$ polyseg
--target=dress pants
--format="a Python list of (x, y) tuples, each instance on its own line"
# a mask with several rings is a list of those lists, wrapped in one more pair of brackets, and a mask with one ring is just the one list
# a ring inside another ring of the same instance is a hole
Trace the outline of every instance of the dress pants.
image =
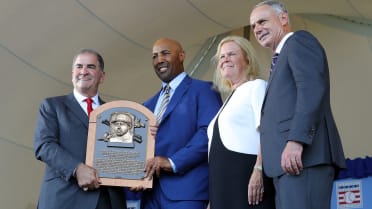
[(108, 194), (107, 188), (101, 188), (101, 190), (97, 205), (96, 209), (112, 209), (109, 193)]
[(284, 175), (274, 178), (274, 184), (276, 192), (276, 196), (275, 200), (277, 209), (329, 209), (332, 192), (333, 182), (335, 175), (335, 170), (333, 166), (329, 165), (320, 165), (306, 168), (302, 171), (300, 175), (296, 176), (292, 175)]

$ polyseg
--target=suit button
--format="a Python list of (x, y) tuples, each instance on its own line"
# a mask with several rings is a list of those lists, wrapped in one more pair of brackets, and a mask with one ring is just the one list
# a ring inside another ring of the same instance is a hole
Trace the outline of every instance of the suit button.
[(314, 137), (316, 131), (315, 128), (312, 128), (309, 132), (309, 137), (312, 137), (310, 138)]

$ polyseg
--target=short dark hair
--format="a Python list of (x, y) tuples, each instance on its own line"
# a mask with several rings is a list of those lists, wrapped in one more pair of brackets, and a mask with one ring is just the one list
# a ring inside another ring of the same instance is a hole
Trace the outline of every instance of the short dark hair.
[(104, 61), (102, 56), (96, 51), (92, 49), (86, 48), (82, 48), (84, 49), (80, 49), (76, 54), (73, 59), (73, 66), (78, 56), (85, 53), (94, 54), (96, 56), (99, 63), (99, 66), (102, 71), (104, 71)]

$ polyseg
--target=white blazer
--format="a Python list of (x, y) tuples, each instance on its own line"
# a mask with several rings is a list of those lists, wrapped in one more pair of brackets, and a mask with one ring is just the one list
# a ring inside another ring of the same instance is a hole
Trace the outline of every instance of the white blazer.
[(208, 133), (209, 143), (208, 149), (210, 149), (215, 121), (217, 116), (218, 116), (219, 131), (222, 142), (227, 149), (233, 151), (246, 154), (252, 154), (257, 155), (258, 153), (260, 141), (260, 135), (258, 130), (260, 123), (261, 108), (266, 90), (266, 81), (261, 79), (257, 79), (252, 81), (248, 81), (236, 88), (234, 93), (227, 103), (223, 105), (218, 113), (209, 124), (207, 132)]

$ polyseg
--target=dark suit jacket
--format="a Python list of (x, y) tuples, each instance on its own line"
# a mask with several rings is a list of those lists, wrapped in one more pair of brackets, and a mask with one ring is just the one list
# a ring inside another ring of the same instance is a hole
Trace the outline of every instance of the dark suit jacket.
[[(211, 83), (190, 78), (187, 75), (177, 88), (174, 93), (159, 125), (156, 137), (155, 156), (162, 156), (171, 158), (177, 168), (177, 173), (161, 173), (159, 181), (161, 188), (168, 198), (172, 200), (208, 200), (208, 161), (207, 163), (208, 141), (206, 130), (209, 123), (219, 109), (222, 102), (220, 96), (217, 92), (213, 91)], [(159, 92), (143, 104), (153, 112), (154, 111), (160, 92)]]
[(261, 142), (264, 170), (269, 177), (281, 176), (284, 172), (281, 167), (281, 154), (288, 140), (293, 140), (302, 143), (304, 148), (302, 156), (304, 167), (308, 167), (321, 164), (329, 164), (341, 168), (345, 167), (345, 160), (341, 142), (331, 110), (330, 101), (330, 89), (329, 72), (327, 60), (325, 52), (321, 45), (315, 37), (306, 31), (297, 31), (286, 42), (281, 51), (268, 84), (267, 90), (262, 109), (261, 126)]
[[(44, 162), (46, 166), (45, 173), (42, 183), (38, 208), (41, 209), (95, 209), (101, 189), (85, 192), (78, 186), (77, 181), (73, 176), (73, 172), (79, 163), (85, 162), (86, 149), (88, 132), (88, 117), (74, 97), (73, 93), (68, 95), (44, 99), (40, 106), (34, 137), (34, 149), (36, 158)], [(122, 209), (126, 208), (125, 196), (123, 188), (108, 188), (113, 208)]]

